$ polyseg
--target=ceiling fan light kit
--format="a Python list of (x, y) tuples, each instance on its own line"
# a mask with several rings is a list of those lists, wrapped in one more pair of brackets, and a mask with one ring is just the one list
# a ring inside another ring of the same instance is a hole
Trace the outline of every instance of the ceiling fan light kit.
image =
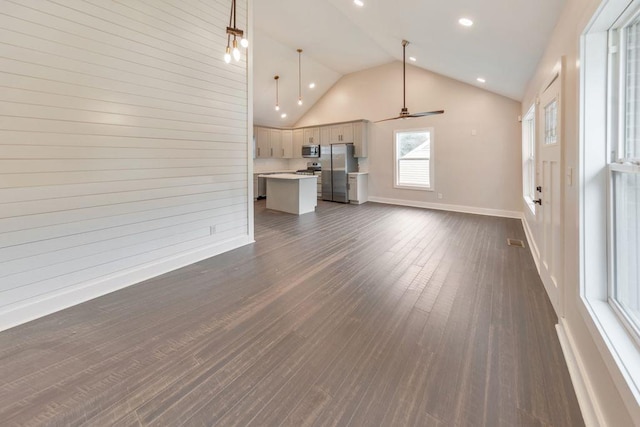
[(445, 110), (438, 110), (426, 112), (415, 113), (411, 114), (408, 110), (406, 106), (406, 46), (410, 43), (406, 40), (402, 40), (403, 54), (403, 106), (398, 116), (381, 120), (376, 121), (375, 123), (393, 120), (413, 118), (422, 117), (433, 115), (443, 114)]

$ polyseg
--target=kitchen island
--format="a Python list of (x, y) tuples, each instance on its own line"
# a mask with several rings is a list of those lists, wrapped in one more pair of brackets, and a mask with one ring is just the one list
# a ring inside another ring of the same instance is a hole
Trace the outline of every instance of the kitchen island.
[(267, 185), (267, 197), (266, 208), (270, 209), (299, 215), (315, 211), (317, 203), (317, 191), (316, 186), (317, 180), (317, 176), (313, 175), (301, 175), (284, 173), (280, 174), (260, 175), (268, 180)]

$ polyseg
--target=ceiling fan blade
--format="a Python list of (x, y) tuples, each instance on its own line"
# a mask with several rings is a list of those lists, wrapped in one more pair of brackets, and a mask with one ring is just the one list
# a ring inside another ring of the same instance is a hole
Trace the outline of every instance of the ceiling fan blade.
[(444, 110), (436, 110), (434, 111), (426, 112), (414, 113), (407, 116), (408, 117), (413, 117), (413, 118), (417, 117), (421, 117), (434, 115), (443, 114), (444, 112)]
[(376, 121), (373, 123), (376, 123), (400, 119), (415, 118), (424, 117), (434, 115), (443, 114), (445, 110), (434, 110), (436, 111), (424, 112), (417, 113), (411, 114), (402, 114), (398, 116), (381, 120)]
[(395, 120), (403, 118), (403, 116), (398, 116), (390, 118), (389, 118), (376, 121), (372, 122), (374, 123), (378, 123), (388, 121)]

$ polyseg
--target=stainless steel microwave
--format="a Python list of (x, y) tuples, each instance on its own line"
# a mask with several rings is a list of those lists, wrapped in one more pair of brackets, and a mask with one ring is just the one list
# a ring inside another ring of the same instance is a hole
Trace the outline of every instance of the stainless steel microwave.
[(301, 153), (303, 158), (316, 158), (320, 157), (320, 146), (318, 145), (303, 145), (302, 148), (302, 153)]

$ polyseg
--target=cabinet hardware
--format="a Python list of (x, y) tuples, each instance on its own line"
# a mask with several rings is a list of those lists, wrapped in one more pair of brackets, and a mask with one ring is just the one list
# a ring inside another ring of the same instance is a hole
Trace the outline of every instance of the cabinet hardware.
[(542, 188), (541, 186), (537, 186), (536, 189), (536, 191), (540, 193), (542, 192)]
[(270, 152), (271, 157), (273, 157), (273, 147), (272, 149), (271, 147)]
[(540, 204), (538, 205), (542, 206), (542, 200), (540, 199), (536, 199), (538, 200), (533, 200), (534, 205), (535, 204)]
[(258, 158), (260, 155), (260, 148), (258, 148)]

